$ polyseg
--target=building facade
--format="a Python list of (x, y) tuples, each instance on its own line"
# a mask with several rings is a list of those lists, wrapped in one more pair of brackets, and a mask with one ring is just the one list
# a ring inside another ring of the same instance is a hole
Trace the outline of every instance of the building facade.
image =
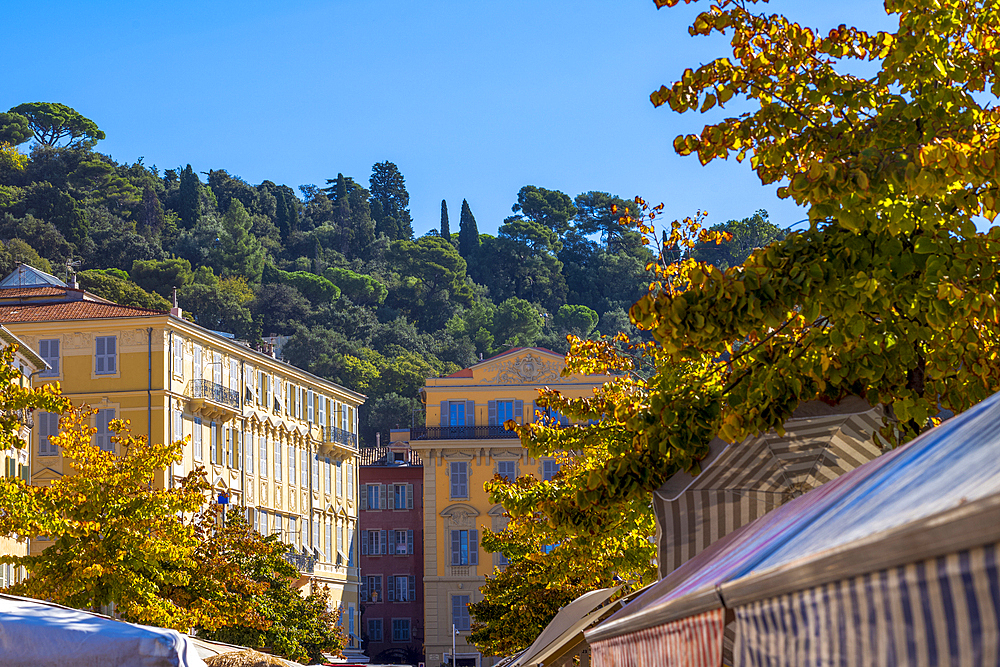
[[(33, 416), (29, 410), (21, 410), (15, 415), (20, 425), (16, 436), (26, 445), (22, 448), (11, 447), (0, 453), (4, 466), (1, 475), (6, 478), (20, 478), (27, 482), (30, 480)], [(15, 344), (18, 348), (14, 355), (13, 363), (18, 372), (16, 381), (22, 386), (33, 386), (34, 376), (45, 369), (46, 365), (37, 352), (0, 324), (0, 350)], [(9, 537), (0, 537), (0, 555), (23, 556), (29, 554), (29, 540)], [(26, 574), (25, 569), (8, 564), (0, 564), (0, 588), (20, 581)]]
[[(287, 559), (299, 568), (304, 592), (316, 585), (328, 586), (334, 604), (343, 606), (345, 626), (357, 648), (358, 579), (357, 510), (357, 409), (365, 397), (308, 373), (220, 333), (187, 322), (177, 307), (169, 313), (117, 305), (71, 286), (48, 274), (23, 266), (0, 282), (0, 321), (38, 351), (51, 368), (35, 377), (40, 382), (60, 382), (63, 393), (77, 405), (88, 405), (97, 410), (93, 418), (96, 444), (112, 451), (115, 446), (108, 424), (114, 418), (129, 419), (132, 432), (160, 442), (187, 439), (182, 460), (156, 482), (168, 488), (199, 465), (206, 469), (215, 494), (232, 509), (239, 508), (260, 533), (279, 533), (288, 546)], [(60, 454), (47, 437), (58, 429), (57, 415), (36, 414), (31, 483), (45, 484), (66, 472)], [(47, 544), (37, 540), (32, 549), (43, 549)]]
[[(559, 469), (554, 458), (536, 459), (529, 457), (516, 435), (502, 426), (509, 419), (522, 424), (539, 416), (534, 402), (540, 388), (550, 387), (572, 397), (588, 396), (611, 377), (571, 375), (563, 378), (564, 356), (539, 348), (516, 348), (446, 377), (427, 380), (423, 393), (427, 426), (410, 430), (410, 446), (423, 460), (424, 494), (424, 579), (425, 649), (428, 666), (449, 663), (464, 667), (477, 667), (493, 664), (495, 657), (483, 656), (467, 642), (472, 620), (467, 605), (481, 600), (480, 587), (486, 575), (506, 565), (501, 555), (483, 552), (479, 542), (483, 529), (501, 530), (506, 523), (502, 507), (490, 503), (483, 484), (497, 475), (513, 478), (531, 474), (539, 479), (551, 479)], [(452, 661), (452, 638), (455, 642), (455, 657)]]
[(361, 449), (360, 454), (359, 479), (361, 563), (361, 631), (366, 653), (375, 663), (416, 665), (424, 661), (423, 554), (423, 523), (422, 500), (423, 474), (421, 459), (409, 448), (408, 431), (392, 431), (390, 445)]

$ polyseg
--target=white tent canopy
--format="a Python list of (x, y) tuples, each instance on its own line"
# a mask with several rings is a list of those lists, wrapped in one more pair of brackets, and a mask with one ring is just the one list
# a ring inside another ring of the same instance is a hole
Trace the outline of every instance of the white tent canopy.
[(33, 599), (0, 594), (0, 662), (6, 667), (167, 667), (206, 667), (188, 637), (175, 631), (113, 620), (102, 616)]

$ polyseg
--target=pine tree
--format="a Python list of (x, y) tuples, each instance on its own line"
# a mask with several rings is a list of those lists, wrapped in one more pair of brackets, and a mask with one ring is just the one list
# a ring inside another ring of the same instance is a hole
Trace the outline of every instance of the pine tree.
[(370, 178), (371, 214), (376, 226), (376, 234), (383, 234), (391, 240), (410, 240), (413, 236), (412, 222), (408, 208), (409, 196), (406, 190), (404, 177), (394, 163), (386, 161), (374, 164)]
[(480, 245), (479, 233), (476, 221), (468, 204), (467, 200), (463, 199), (460, 220), (460, 227), (458, 235), (458, 248), (461, 255), (468, 261), (475, 255)]
[(442, 199), (441, 206), (441, 218), (440, 233), (442, 238), (450, 241), (451, 237), (449, 221), (446, 201)]
[(334, 223), (337, 228), (340, 242), (340, 252), (346, 257), (350, 256), (352, 233), (352, 218), (349, 200), (349, 191), (347, 180), (342, 173), (338, 173), (336, 183), (333, 188), (334, 192)]
[(193, 228), (200, 218), (200, 181), (189, 163), (181, 173), (179, 187), (179, 200), (177, 212), (184, 228), (189, 229)]
[(223, 229), (219, 239), (219, 251), (218, 264), (223, 267), (228, 275), (241, 275), (251, 284), (260, 282), (264, 264), (264, 250), (258, 238), (251, 233), (252, 223), (251, 217), (239, 200), (234, 199), (222, 220)]

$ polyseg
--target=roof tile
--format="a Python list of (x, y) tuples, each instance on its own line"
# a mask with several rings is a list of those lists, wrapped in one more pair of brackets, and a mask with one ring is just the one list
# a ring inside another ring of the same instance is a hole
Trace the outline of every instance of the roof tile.
[(85, 301), (73, 301), (75, 302), (4, 305), (0, 305), (0, 323), (37, 322), (88, 319), (123, 318), (165, 315), (167, 312), (114, 304)]

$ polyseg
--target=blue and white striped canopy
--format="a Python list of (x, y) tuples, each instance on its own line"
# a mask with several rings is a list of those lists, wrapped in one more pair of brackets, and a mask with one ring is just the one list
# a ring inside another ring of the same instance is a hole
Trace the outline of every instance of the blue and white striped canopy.
[[(1000, 393), (894, 451), (880, 457), (784, 505), (722, 539), (659, 582), (643, 596), (586, 634), (591, 645), (615, 639), (618, 646), (628, 635), (724, 607), (736, 611), (736, 664), (800, 665), (935, 664), (918, 656), (950, 656), (962, 664), (967, 646), (978, 646), (979, 654), (994, 662), (1000, 655), (1000, 593), (993, 545), (1000, 543)], [(854, 637), (862, 648), (834, 654), (844, 636)]]

